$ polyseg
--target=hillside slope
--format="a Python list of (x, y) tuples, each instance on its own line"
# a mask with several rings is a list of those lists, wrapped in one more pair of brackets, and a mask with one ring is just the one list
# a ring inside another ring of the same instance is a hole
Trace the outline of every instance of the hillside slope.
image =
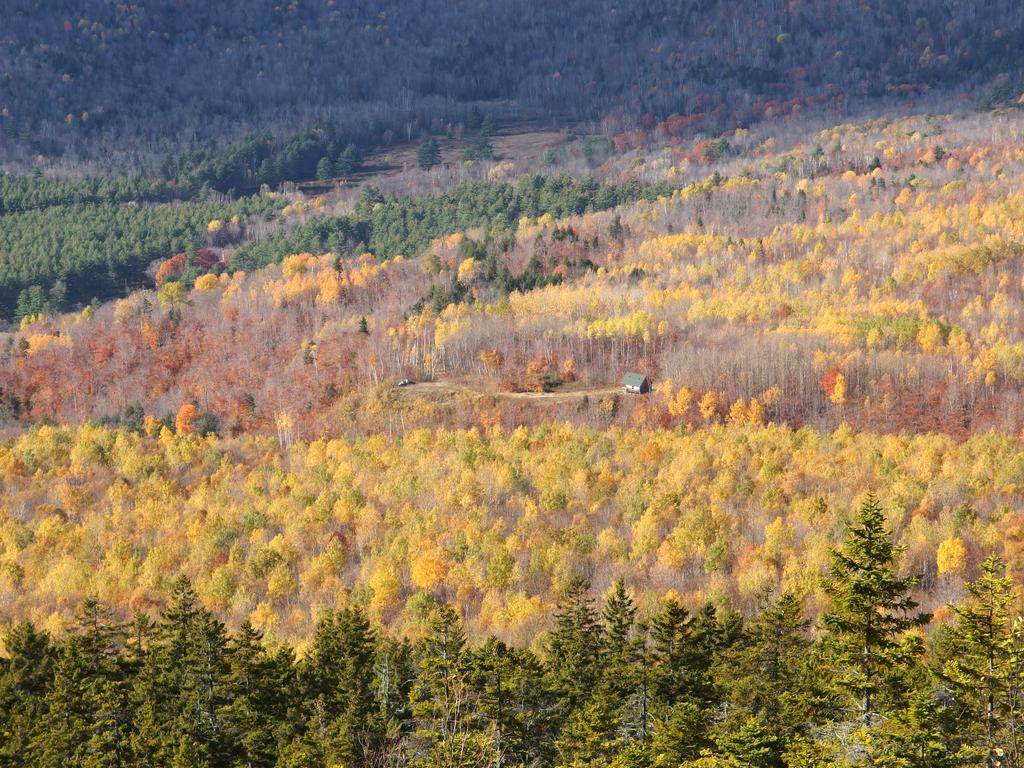
[[(172, 424), (179, 408), (190, 403), (216, 421), (222, 433), (275, 432), (278, 418), (289, 417), (303, 438), (374, 432), (389, 418), (413, 426), (538, 423), (551, 418), (582, 424), (672, 425), (746, 419), (835, 428), (840, 422), (878, 431), (925, 430), (960, 436), (998, 427), (1014, 433), (1022, 428), (1022, 205), (1021, 117), (1015, 111), (1001, 116), (904, 118), (838, 126), (810, 135), (740, 133), (656, 152), (630, 151), (616, 158), (605, 174), (625, 173), (649, 186), (612, 186), (527, 176), (512, 184), (463, 186), (450, 195), (400, 201), (363, 196), (357, 217), (325, 215), (309, 205), (291, 205), (282, 214), (299, 222), (292, 233), (233, 251), (228, 271), (205, 274), (201, 258), (180, 256), (164, 262), (158, 290), (137, 292), (113, 305), (72, 315), (30, 318), (3, 340), (0, 390), (9, 427), (47, 418), (65, 424), (104, 420), (138, 424), (143, 413)], [(642, 370), (655, 378), (657, 393), (639, 401), (515, 401), (500, 394), (573, 384), (599, 389), (616, 385), (626, 370)], [(390, 386), (400, 379), (446, 378), (478, 396), (442, 402), (407, 391), (399, 401)], [(569, 215), (614, 204), (621, 196), (642, 201), (616, 209)], [(248, 273), (237, 268), (282, 260)]]
[(171, 152), (268, 128), (278, 133), (333, 123), (352, 142), (371, 144), (438, 130), (451, 123), (473, 123), (469, 105), (489, 101), (501, 112), (596, 120), (619, 112), (651, 124), (675, 114), (683, 123), (717, 130), (747, 124), (761, 115), (826, 100), (836, 105), (893, 94), (914, 97), (932, 89), (969, 91), (989, 102), (1018, 96), (1023, 11), (1011, 0), (981, 2), (810, 0), (790, 3), (719, 0), (536, 3), (519, 0), (452, 3), (441, 0), (360, 0), (356, 2), (155, 2), (13, 0), (5, 6), (5, 30), (0, 39), (0, 73), (5, 89), (0, 111), (0, 136), (7, 156), (66, 154), (87, 161), (158, 159)]

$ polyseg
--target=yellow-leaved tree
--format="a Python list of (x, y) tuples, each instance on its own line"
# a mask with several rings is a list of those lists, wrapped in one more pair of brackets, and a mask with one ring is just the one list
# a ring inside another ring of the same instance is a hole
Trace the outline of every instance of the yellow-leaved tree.
[(847, 389), (846, 379), (843, 373), (841, 372), (836, 374), (833, 386), (829, 398), (832, 402), (838, 406), (842, 406), (846, 403)]
[(956, 536), (951, 536), (939, 544), (936, 559), (938, 574), (941, 576), (962, 574), (966, 565), (967, 553), (964, 541)]

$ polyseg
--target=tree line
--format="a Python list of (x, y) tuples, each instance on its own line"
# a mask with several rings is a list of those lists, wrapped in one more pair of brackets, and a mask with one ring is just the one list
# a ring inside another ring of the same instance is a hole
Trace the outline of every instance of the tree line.
[(277, 140), (264, 131), (218, 149), (189, 149), (177, 155), (168, 155), (161, 164), (161, 173), (167, 180), (174, 180), (183, 188), (199, 192), (206, 186), (226, 194), (253, 192), (262, 185), (276, 186), (282, 182), (318, 178), (324, 180), (338, 176), (347, 176), (359, 170), (362, 164), (361, 153), (354, 143), (346, 142), (331, 129), (296, 134)]
[(180, 197), (180, 193), (167, 183), (131, 176), (115, 178), (99, 177), (88, 177), (60, 180), (45, 178), (39, 169), (27, 174), (14, 174), (0, 171), (0, 215), (18, 213), (61, 205), (94, 205), (104, 203), (112, 204), (134, 202), (168, 202)]
[(56, 640), (27, 622), (8, 628), (0, 671), (0, 765), (67, 766), (257, 766), (299, 768), (327, 766), (572, 766), (752, 768), (831, 766), (1018, 766), (1024, 663), (1024, 619), (1014, 613), (1015, 590), (999, 559), (990, 556), (946, 619), (924, 634), (930, 618), (909, 595), (918, 578), (897, 573), (900, 548), (893, 545), (882, 506), (870, 494), (860, 506), (822, 579), (829, 603), (816, 628), (804, 617), (801, 598), (793, 593), (765, 595), (761, 610), (750, 618), (709, 602), (691, 614), (670, 592), (654, 615), (642, 617), (622, 580), (615, 583), (599, 604), (584, 577), (569, 580), (546, 633), (530, 647), (511, 647), (492, 636), (470, 643), (457, 612), (438, 595), (422, 594), (421, 629), (415, 637), (393, 638), (371, 624), (358, 602), (321, 614), (305, 651), (265, 643), (249, 621), (232, 633), (204, 606), (184, 576), (173, 581), (166, 608), (155, 622), (142, 612), (124, 624), (96, 600), (85, 600), (77, 614), (73, 633)]

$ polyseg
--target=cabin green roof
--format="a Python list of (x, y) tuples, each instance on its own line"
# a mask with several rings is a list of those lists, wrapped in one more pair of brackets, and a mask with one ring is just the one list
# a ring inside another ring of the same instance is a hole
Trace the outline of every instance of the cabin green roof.
[(622, 383), (623, 387), (634, 387), (638, 388), (642, 386), (647, 377), (641, 373), (629, 372), (624, 375)]

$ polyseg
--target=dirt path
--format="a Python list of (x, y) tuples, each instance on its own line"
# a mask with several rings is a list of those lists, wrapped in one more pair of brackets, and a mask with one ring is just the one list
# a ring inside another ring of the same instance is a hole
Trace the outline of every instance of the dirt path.
[(621, 388), (616, 386), (592, 387), (576, 384), (571, 384), (549, 392), (511, 392), (471, 386), (464, 382), (449, 380), (439, 380), (419, 383), (401, 388), (396, 388), (396, 392), (404, 399), (426, 398), (435, 399), (446, 399), (466, 392), (476, 398), (491, 397), (497, 400), (530, 401), (547, 404), (555, 404), (569, 402), (575, 402), (584, 398), (598, 398), (621, 392)]
[(500, 392), (493, 394), (497, 399), (550, 401), (575, 401), (584, 397), (593, 398), (621, 392), (621, 387), (604, 387), (602, 388), (567, 389), (559, 389), (549, 392)]

